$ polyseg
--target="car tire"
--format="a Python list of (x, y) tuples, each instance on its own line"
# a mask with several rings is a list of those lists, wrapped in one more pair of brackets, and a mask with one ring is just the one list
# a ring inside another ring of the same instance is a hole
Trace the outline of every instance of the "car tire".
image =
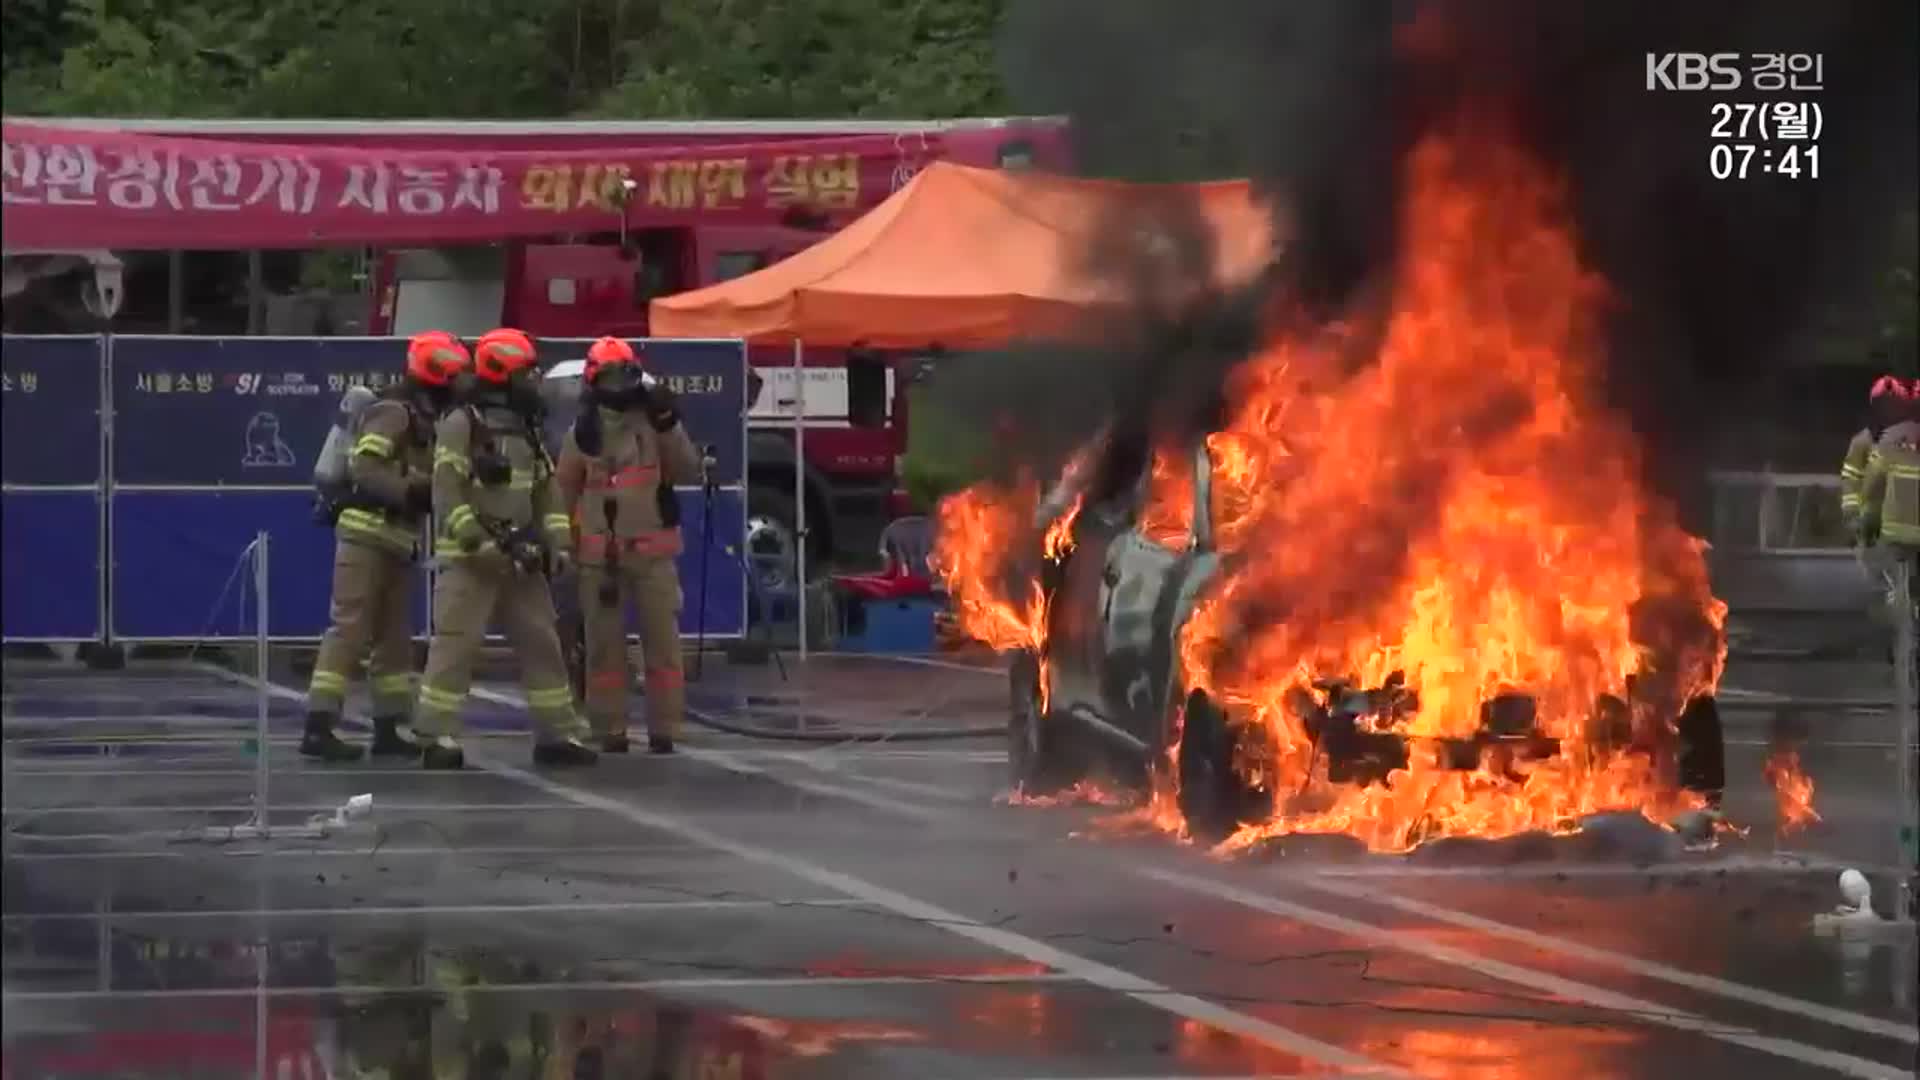
[(1676, 756), (1677, 777), (1681, 787), (1706, 796), (1711, 805), (1718, 805), (1725, 787), (1725, 739), (1716, 699), (1713, 695), (1700, 695), (1690, 700), (1676, 721), (1678, 748)]
[(1042, 713), (1039, 658), (1028, 650), (1015, 653), (1009, 672), (1008, 756), (1010, 789), (1029, 795), (1049, 795), (1070, 784), (1074, 778), (1063, 753), (1064, 740), (1057, 726), (1057, 719)]
[(1178, 802), (1190, 835), (1199, 843), (1211, 845), (1229, 836), (1239, 825), (1248, 800), (1245, 786), (1233, 772), (1233, 735), (1228, 726), (1226, 714), (1203, 693), (1195, 691), (1189, 698), (1184, 711), (1177, 763), (1179, 784)]

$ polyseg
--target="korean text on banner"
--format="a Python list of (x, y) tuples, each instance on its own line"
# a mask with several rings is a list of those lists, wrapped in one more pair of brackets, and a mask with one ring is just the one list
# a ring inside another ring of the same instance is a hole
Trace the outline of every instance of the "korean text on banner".
[(268, 144), (76, 129), (10, 121), (4, 124), (4, 229), (6, 250), (284, 248), (389, 242), (442, 242), (607, 229), (623, 215), (634, 227), (706, 221), (776, 223), (794, 209), (850, 216), (891, 195), (895, 170), (926, 153), (889, 135), (570, 152), (505, 151), (485, 153)]
[(115, 415), (114, 479), (117, 486), (284, 486), (310, 488), (314, 459), (334, 418), (340, 396), (350, 384), (380, 390), (399, 378), (403, 345), (394, 339), (166, 338), (116, 337), (112, 374)]

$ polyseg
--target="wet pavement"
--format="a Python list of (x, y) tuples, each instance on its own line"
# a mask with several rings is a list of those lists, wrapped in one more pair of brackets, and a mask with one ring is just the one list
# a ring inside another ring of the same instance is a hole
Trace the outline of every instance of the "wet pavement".
[[(5, 669), (5, 1068), (7, 1077), (246, 1077), (284, 1077), (1068, 1078), (1402, 1075), (1460, 1078), (1910, 1076), (1915, 1058), (1915, 947), (1910, 935), (1817, 935), (1809, 921), (1835, 904), (1839, 858), (1870, 868), (1886, 861), (1893, 805), (1884, 719), (1853, 713), (1782, 725), (1770, 712), (1730, 713), (1732, 813), (1751, 830), (1710, 853), (1685, 853), (1649, 827), (1541, 843), (1428, 848), (1404, 859), (1283, 845), (1228, 862), (1156, 836), (1110, 836), (1097, 806), (1007, 806), (999, 741), (932, 735), (995, 726), (1005, 686), (994, 674), (939, 665), (821, 659), (783, 682), (774, 670), (713, 669), (694, 698), (705, 716), (761, 738), (694, 726), (676, 756), (611, 758), (592, 771), (534, 771), (512, 685), (487, 684), (471, 705), (471, 769), (452, 775), (370, 763), (326, 769), (296, 757), (299, 676), (275, 677), (268, 744), (272, 843), (245, 833), (257, 759), (249, 734), (257, 697), (238, 677), (202, 665), (141, 666), (110, 673), (15, 663)], [(1758, 763), (1777, 738), (1802, 739), (1824, 819), (1797, 836), (1776, 837)], [(311, 825), (357, 794), (372, 794), (371, 814), (340, 828)]]

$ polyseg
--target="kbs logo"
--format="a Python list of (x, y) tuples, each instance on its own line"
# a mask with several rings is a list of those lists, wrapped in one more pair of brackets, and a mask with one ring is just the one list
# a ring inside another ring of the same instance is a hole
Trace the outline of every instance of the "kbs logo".
[(1705, 90), (1724, 91), (1739, 90), (1742, 85), (1742, 75), (1737, 63), (1741, 56), (1737, 53), (1702, 54), (1698, 53), (1647, 53), (1646, 58), (1646, 90), (1662, 90), (1695, 91)]

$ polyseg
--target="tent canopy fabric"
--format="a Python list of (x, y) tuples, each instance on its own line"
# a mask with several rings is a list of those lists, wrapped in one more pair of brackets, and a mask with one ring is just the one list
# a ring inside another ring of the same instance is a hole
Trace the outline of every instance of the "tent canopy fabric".
[[(709, 287), (655, 300), (650, 307), (650, 332), (661, 337), (742, 337), (753, 341), (910, 348), (936, 344), (955, 349), (995, 347), (1021, 337), (1070, 335), (1102, 310), (1140, 296), (1248, 280), (1269, 262), (1273, 255), (1271, 217), (1246, 180), (1174, 185), (1141, 185), (935, 163), (857, 221), (812, 247), (762, 270)], [(1212, 244), (1194, 244), (1188, 237), (1210, 235)]]

